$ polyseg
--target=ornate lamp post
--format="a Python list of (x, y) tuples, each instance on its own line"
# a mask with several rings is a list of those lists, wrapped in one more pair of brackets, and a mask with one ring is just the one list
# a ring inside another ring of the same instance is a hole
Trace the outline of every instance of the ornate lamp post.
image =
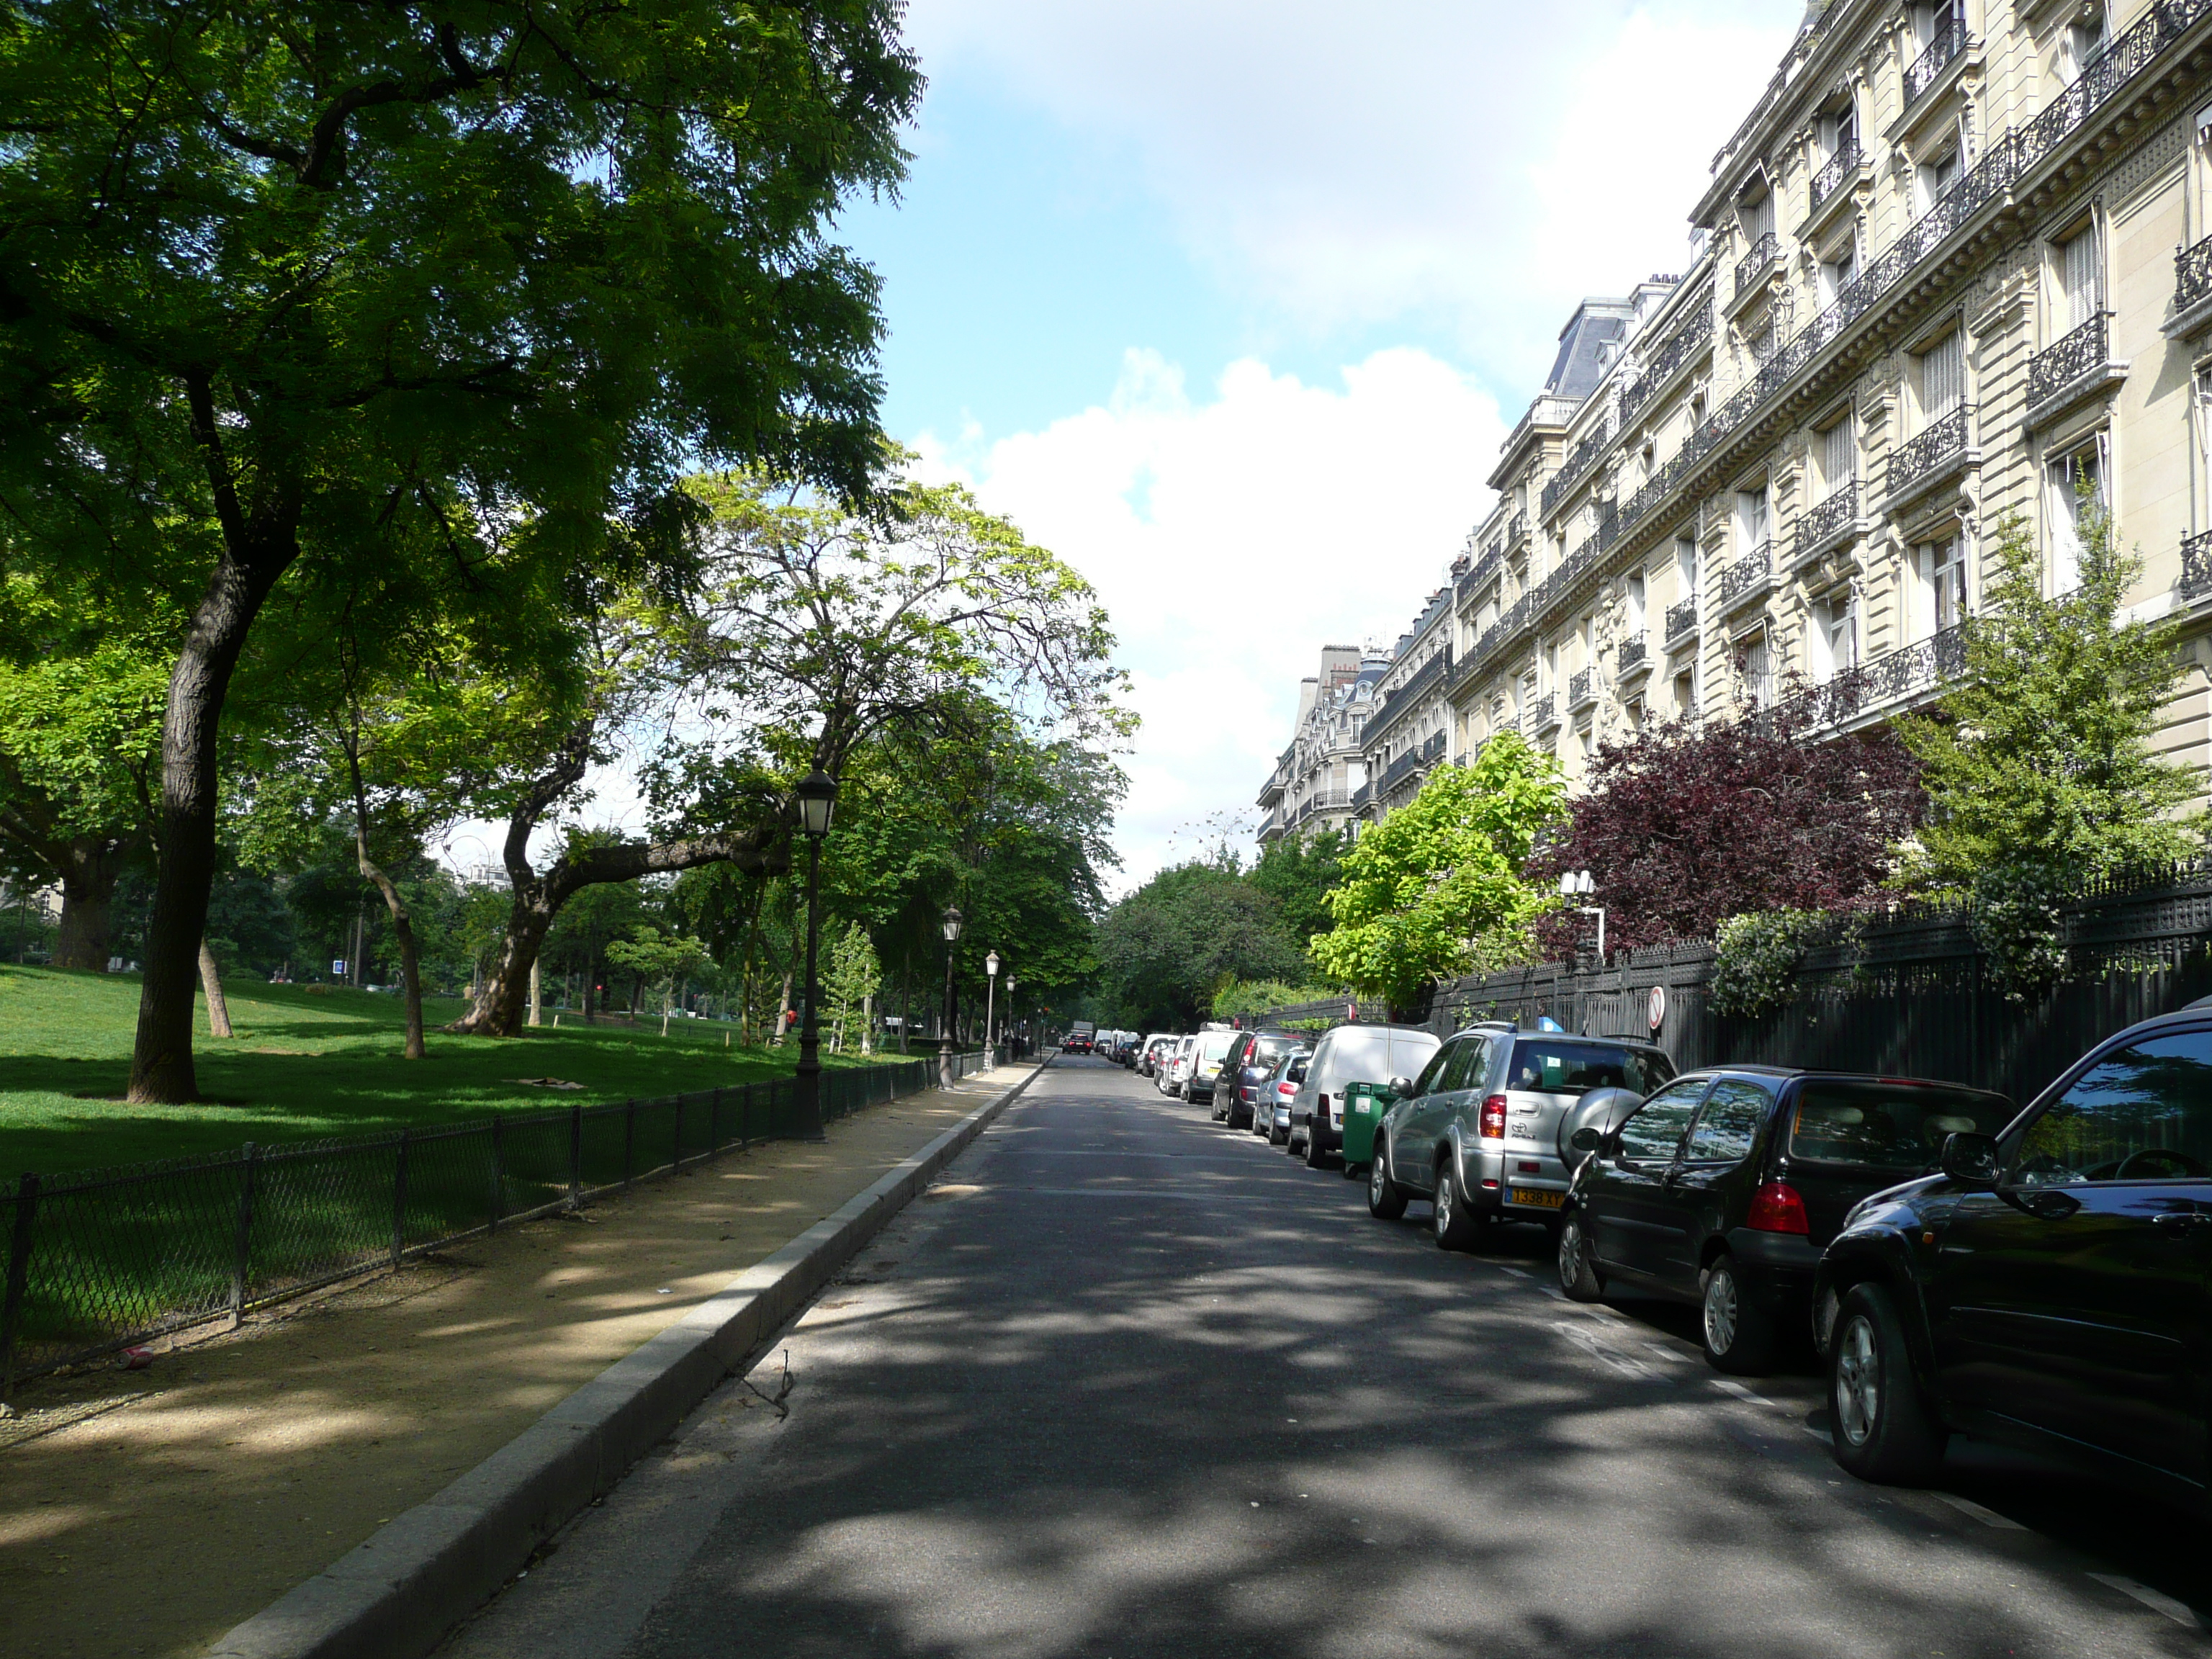
[(799, 1054), (794, 1080), (795, 1133), (801, 1139), (823, 1140), (819, 1050), (817, 967), (819, 925), (818, 882), (820, 848), (830, 827), (837, 792), (836, 781), (817, 768), (799, 784), (795, 791), (800, 828), (809, 844), (809, 866), (806, 896), (807, 936)]
[(995, 1020), (995, 982), (1000, 966), (1000, 959), (994, 950), (986, 957), (987, 981), (986, 1069), (994, 1067), (996, 1064)]
[[(1585, 871), (1562, 874), (1559, 890), (1564, 897), (1589, 896), (1595, 893), (1595, 885), (1590, 872)], [(1577, 914), (1593, 915), (1596, 918), (1596, 947), (1599, 966), (1603, 968), (1606, 959), (1606, 912), (1602, 907), (1592, 905), (1575, 906)]]
[(942, 932), (946, 943), (945, 973), (942, 1019), (943, 1033), (939, 1054), (939, 1086), (950, 1089), (953, 1083), (952, 1058), (957, 1041), (955, 1033), (954, 969), (954, 951), (961, 934), (963, 919), (957, 907), (948, 907), (943, 914)]
[[(1007, 980), (1009, 996), (1009, 1011), (1010, 1023), (1016, 1023), (1014, 997), (1018, 981), (1010, 974)], [(1019, 1036), (1018, 1031), (1009, 1041), (1010, 1050), (1018, 1058), (1020, 1051), (1018, 1048)]]

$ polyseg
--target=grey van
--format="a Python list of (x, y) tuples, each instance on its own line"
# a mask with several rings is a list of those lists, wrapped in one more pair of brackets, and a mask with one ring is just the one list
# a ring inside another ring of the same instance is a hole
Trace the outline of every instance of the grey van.
[(1641, 1039), (1523, 1030), (1488, 1023), (1460, 1031), (1437, 1050), (1379, 1124), (1369, 1182), (1370, 1212), (1385, 1220), (1401, 1216), (1409, 1197), (1430, 1198), (1435, 1206), (1437, 1243), (1444, 1249), (1467, 1249), (1484, 1226), (1498, 1218), (1556, 1222), (1573, 1171), (1564, 1133), (1581, 1097), (1595, 1090), (1623, 1089), (1647, 1097), (1676, 1075), (1665, 1051)]
[(1345, 1024), (1328, 1030), (1318, 1038), (1304, 1078), (1291, 1102), (1286, 1148), (1295, 1155), (1302, 1152), (1309, 1165), (1318, 1168), (1341, 1146), (1342, 1089), (1346, 1082), (1362, 1081), (1382, 1085), (1421, 1068), (1436, 1049), (1439, 1040), (1426, 1030), (1406, 1026)]

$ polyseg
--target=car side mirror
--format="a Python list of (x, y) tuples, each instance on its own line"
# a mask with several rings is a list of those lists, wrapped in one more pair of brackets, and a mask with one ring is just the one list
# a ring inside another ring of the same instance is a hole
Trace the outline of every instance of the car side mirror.
[(1966, 1187), (1979, 1189), (1995, 1189), (2002, 1177), (2002, 1160), (1997, 1141), (1991, 1136), (1972, 1132), (1954, 1132), (1946, 1138), (1941, 1154), (1941, 1166), (1943, 1175)]
[(1571, 1150), (1586, 1157), (1599, 1152), (1605, 1137), (1601, 1131), (1594, 1126), (1587, 1126), (1576, 1130), (1570, 1138), (1569, 1146)]
[(1401, 1099), (1412, 1097), (1413, 1092), (1413, 1084), (1410, 1079), (1401, 1076), (1390, 1078), (1388, 1086), (1392, 1094)]

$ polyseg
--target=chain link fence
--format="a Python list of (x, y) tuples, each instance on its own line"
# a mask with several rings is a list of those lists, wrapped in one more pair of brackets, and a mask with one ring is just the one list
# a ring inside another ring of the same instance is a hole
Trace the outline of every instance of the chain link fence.
[[(791, 1135), (795, 1120), (794, 1080), (781, 1078), (680, 1095), (494, 1116), (487, 1120), (337, 1140), (281, 1146), (52, 1176), (26, 1174), (0, 1204), (7, 1270), (0, 1310), (0, 1399), (19, 1381), (118, 1351), (153, 1336), (290, 1297), (502, 1226), (583, 1204), (635, 1181), (699, 1164), (726, 1150)], [(820, 1105), (824, 1121), (938, 1085), (938, 1058), (823, 1072)], [(952, 1056), (956, 1079), (984, 1069), (982, 1053)]]

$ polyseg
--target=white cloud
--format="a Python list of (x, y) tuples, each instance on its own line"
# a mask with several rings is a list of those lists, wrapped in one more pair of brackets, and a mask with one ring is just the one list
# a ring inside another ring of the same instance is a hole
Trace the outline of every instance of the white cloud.
[(1542, 7), (1414, 0), (1352, 7), (1294, 0), (913, 0), (908, 30), (930, 73), (944, 84), (984, 81), (1098, 144), (1109, 172), (1133, 162), (1201, 264), (1275, 322), (1315, 336), (1420, 317), (1437, 323), (1497, 383), (1532, 392), (1574, 298), (1618, 291), (1656, 269), (1679, 269), (1686, 258), (1686, 216), (1705, 183), (1711, 155), (1751, 108), (1803, 15), (1800, 0), (1557, 0)]
[(1192, 848), (1186, 829), (1218, 812), (1248, 808), (1291, 729), (1299, 678), (1314, 672), (1322, 643), (1395, 640), (1436, 585), (1485, 506), (1481, 481), (1504, 431), (1495, 403), (1462, 374), (1420, 350), (1382, 351), (1343, 371), (1339, 387), (1310, 386), (1249, 359), (1230, 366), (1208, 397), (1192, 397), (1179, 370), (1152, 352), (1131, 351), (1108, 403), (982, 447), (920, 440), (927, 470), (969, 478), (986, 503), (1073, 563), (1098, 587), (1115, 622), (1145, 726), (1127, 765), (1133, 787), (1116, 831), (1130, 883)]

